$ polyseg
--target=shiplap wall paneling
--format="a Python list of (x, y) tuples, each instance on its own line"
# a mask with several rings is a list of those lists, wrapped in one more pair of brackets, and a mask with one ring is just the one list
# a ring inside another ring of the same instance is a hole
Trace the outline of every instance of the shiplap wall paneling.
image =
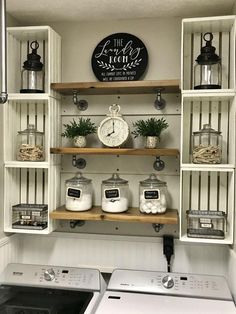
[(212, 32), (214, 37), (212, 43), (212, 44), (216, 49), (216, 53), (221, 57), (222, 69), (222, 89), (234, 89), (235, 85), (235, 16), (223, 16), (219, 17), (182, 19), (182, 41), (181, 74), (182, 90), (189, 90), (193, 89), (194, 77), (194, 69), (195, 61), (201, 50), (201, 46), (205, 46), (205, 42), (202, 37), (207, 32)]
[[(193, 133), (202, 129), (204, 124), (210, 124), (213, 129), (222, 133), (222, 163), (216, 166), (223, 167), (234, 167), (235, 163), (235, 104), (234, 93), (222, 95), (217, 95), (217, 94), (209, 96), (208, 94), (200, 93), (197, 95), (184, 94), (182, 98), (182, 119), (181, 123), (182, 133), (182, 141), (181, 145), (182, 153), (182, 167), (190, 166), (192, 159), (192, 139)], [(198, 166), (193, 164), (192, 163), (191, 167)]]
[[(234, 169), (225, 170), (223, 169), (206, 169), (199, 167), (198, 171), (196, 170), (181, 170), (181, 206), (180, 219), (181, 223), (180, 230), (180, 239), (184, 241), (210, 243), (229, 244), (233, 244), (234, 226)], [(191, 238), (187, 237), (187, 218), (186, 211), (188, 210), (194, 210), (199, 211), (203, 210), (222, 211), (226, 214), (226, 219), (224, 227), (225, 233), (225, 239)]]

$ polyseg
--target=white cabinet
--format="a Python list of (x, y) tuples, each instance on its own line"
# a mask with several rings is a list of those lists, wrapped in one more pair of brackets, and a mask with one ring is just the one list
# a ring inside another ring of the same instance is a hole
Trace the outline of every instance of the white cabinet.
[[(60, 141), (60, 102), (57, 93), (50, 89), (51, 82), (59, 82), (61, 78), (61, 40), (59, 35), (48, 26), (38, 27), (18, 27), (8, 28), (8, 85), (9, 97), (8, 101), (4, 106), (4, 213), (4, 232), (11, 232), (36, 233), (49, 233), (54, 229), (54, 225), (49, 218), (49, 214), (59, 203), (60, 178), (59, 157), (50, 155), (50, 147), (59, 145)], [(36, 40), (39, 42), (39, 53), (45, 66), (45, 93), (39, 94), (24, 94), (20, 93), (20, 79), (23, 62), (26, 60), (29, 49), (30, 42)], [(43, 132), (45, 137), (45, 161), (38, 162), (24, 161), (16, 161), (17, 146), (16, 143), (18, 131), (21, 131), (27, 128), (28, 124), (34, 124), (38, 131)], [(17, 229), (13, 228), (12, 225), (16, 218), (12, 210), (12, 206), (25, 203), (34, 204), (44, 204), (48, 205), (47, 224), (47, 228), (40, 230), (27, 228)]]
[[(182, 58), (181, 62), (182, 68), (181, 78), (182, 96), (181, 142), (181, 158), (180, 225), (180, 239), (184, 241), (229, 244), (233, 243), (235, 195), (235, 112), (236, 105), (235, 90), (235, 16), (220, 17), (184, 19), (182, 23)], [(193, 90), (193, 76), (195, 60), (200, 53), (201, 46), (204, 45), (202, 41), (202, 36), (207, 32), (212, 32), (214, 36), (212, 45), (216, 47), (216, 53), (220, 55), (222, 62), (222, 89), (202, 90)], [(222, 163), (218, 164), (196, 164), (192, 163), (192, 133), (202, 129), (204, 124), (210, 124), (212, 128), (220, 132), (223, 138), (222, 151)], [(212, 230), (216, 227), (214, 221), (208, 217), (204, 219), (203, 211), (210, 211), (223, 212), (225, 219), (223, 227), (225, 235), (223, 239), (211, 236)], [(200, 216), (195, 220), (197, 227), (202, 230), (205, 235), (197, 236), (192, 237), (188, 236), (189, 224), (187, 213), (188, 210), (196, 211)], [(208, 236), (204, 236), (209, 232)]]

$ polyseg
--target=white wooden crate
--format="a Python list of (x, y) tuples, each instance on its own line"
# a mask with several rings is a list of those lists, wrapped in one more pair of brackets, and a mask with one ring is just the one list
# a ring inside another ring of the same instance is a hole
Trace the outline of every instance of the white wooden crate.
[(27, 59), (27, 54), (31, 52), (30, 43), (33, 41), (37, 40), (39, 44), (39, 48), (37, 53), (41, 56), (41, 61), (44, 65), (45, 73), (45, 93), (50, 93), (55, 96), (55, 92), (50, 90), (50, 86), (51, 82), (60, 82), (61, 78), (61, 39), (59, 35), (48, 26), (36, 26), (32, 27), (11, 27), (7, 28), (8, 66), (8, 93), (19, 93), (21, 85), (21, 72), (24, 61)]
[(45, 160), (48, 161), (49, 159), (48, 148), (49, 144), (48, 137), (49, 133), (48, 126), (48, 97), (45, 99), (33, 100), (17, 99), (11, 100), (10, 96), (8, 103), (4, 105), (4, 153), (5, 157), (4, 158), (5, 162), (10, 162), (16, 160), (17, 150), (17, 136), (18, 132), (27, 129), (29, 124), (34, 124), (37, 130), (44, 133), (45, 143)]
[[(181, 201), (180, 220), (180, 239), (184, 241), (227, 244), (233, 243), (234, 223), (234, 180), (234, 169), (227, 170), (214, 168), (209, 171), (209, 169), (200, 168), (197, 170), (187, 170), (185, 169), (181, 171), (181, 190), (180, 197)], [(196, 211), (206, 210), (223, 211), (227, 216), (225, 227), (225, 239), (221, 240), (215, 239), (187, 238), (187, 220), (186, 211), (188, 210), (198, 210)]]
[[(216, 165), (219, 167), (235, 167), (235, 104), (234, 93), (223, 93), (220, 95), (217, 93), (199, 93), (197, 94), (193, 93), (191, 94), (184, 94), (182, 97), (182, 108), (181, 131), (181, 137), (182, 167), (190, 167), (189, 163), (191, 163), (192, 155), (192, 133), (198, 131), (203, 127), (204, 124), (210, 124), (213, 129), (221, 132), (222, 138), (222, 164)], [(198, 168), (200, 166), (198, 165), (191, 164), (192, 167)], [(213, 165), (206, 165), (206, 167), (210, 167)]]
[(211, 17), (184, 19), (182, 21), (182, 45), (181, 68), (181, 88), (183, 91), (193, 89), (193, 79), (195, 60), (200, 53), (201, 47), (205, 45), (201, 35), (207, 32), (212, 32), (214, 37), (212, 42), (212, 46), (216, 47), (216, 53), (221, 57), (222, 69), (222, 89), (235, 89), (235, 16), (222, 16), (220, 17)]

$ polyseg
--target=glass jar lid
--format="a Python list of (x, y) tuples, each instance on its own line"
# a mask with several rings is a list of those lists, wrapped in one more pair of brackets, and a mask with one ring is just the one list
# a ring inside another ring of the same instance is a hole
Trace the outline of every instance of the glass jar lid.
[(113, 173), (111, 178), (110, 178), (101, 182), (104, 184), (111, 185), (124, 185), (128, 183), (128, 181), (121, 178), (119, 176), (117, 173)]
[(156, 174), (152, 173), (154, 174), (150, 174), (149, 178), (145, 180), (141, 181), (140, 180), (140, 185), (148, 187), (152, 186), (157, 187), (166, 187), (166, 182), (162, 181), (157, 178)]
[(211, 125), (209, 124), (204, 124), (202, 129), (198, 131), (192, 133), (195, 135), (200, 134), (211, 134), (209, 133), (214, 134), (212, 133), (220, 135), (221, 133), (221, 132), (214, 130), (216, 129), (211, 128)]
[(35, 125), (33, 124), (29, 124), (27, 128), (28, 129), (26, 129), (22, 131), (18, 131), (19, 134), (36, 134), (43, 135), (44, 133), (39, 131), (35, 129)]
[(92, 180), (84, 177), (83, 176), (81, 172), (77, 172), (75, 176), (65, 181), (67, 183), (75, 185), (78, 184), (85, 185), (91, 183)]

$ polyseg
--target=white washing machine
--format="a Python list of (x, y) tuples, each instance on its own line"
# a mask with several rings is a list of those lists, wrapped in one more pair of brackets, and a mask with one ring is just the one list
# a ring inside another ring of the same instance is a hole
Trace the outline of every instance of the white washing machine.
[(107, 290), (104, 295), (96, 311), (96, 314), (168, 314), (172, 313), (177, 314), (236, 314), (236, 309), (231, 294), (226, 281), (224, 277), (216, 276), (211, 276), (191, 274), (155, 272), (126, 270), (114, 270), (110, 279)]
[(89, 314), (93, 314), (100, 301), (106, 286), (104, 281), (99, 271), (95, 269), (91, 269), (66, 267), (22, 264), (8, 264), (1, 276), (0, 281), (0, 314)]

